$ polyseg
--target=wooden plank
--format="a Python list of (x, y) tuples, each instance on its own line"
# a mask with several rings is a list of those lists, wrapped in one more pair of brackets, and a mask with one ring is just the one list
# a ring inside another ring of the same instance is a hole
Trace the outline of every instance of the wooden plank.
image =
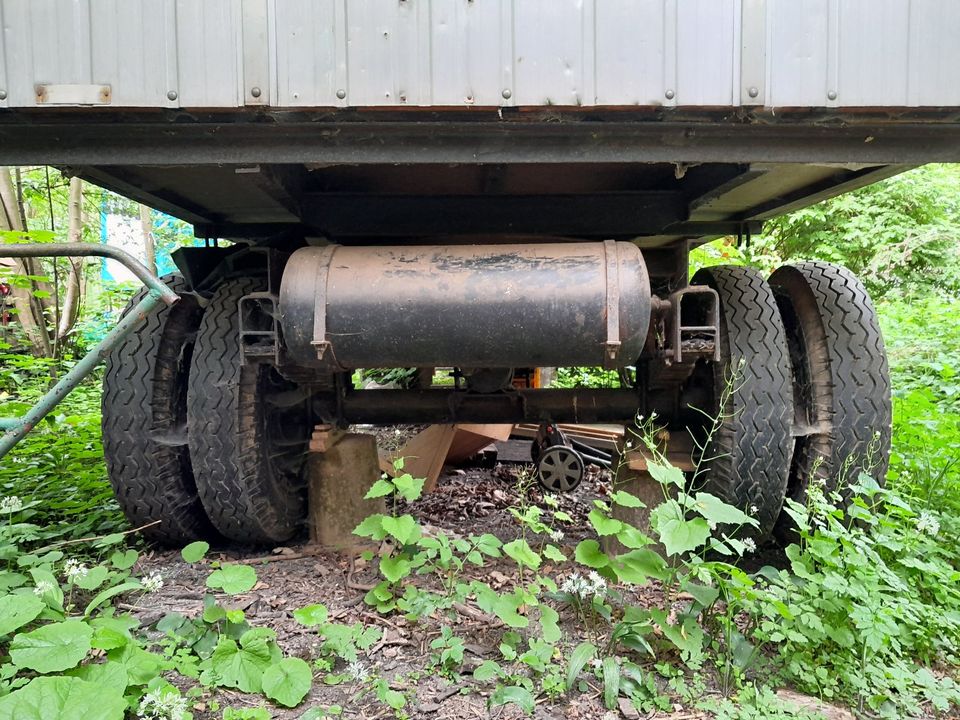
[(416, 435), (400, 448), (392, 452), (380, 454), (380, 469), (390, 475), (396, 475), (392, 462), (399, 457), (405, 458), (403, 472), (425, 479), (424, 492), (433, 491), (445, 463), (466, 460), (496, 441), (509, 439), (514, 426), (510, 424), (463, 424), (459, 425), (432, 425)]
[(424, 492), (430, 492), (434, 490), (456, 432), (456, 425), (432, 425), (416, 435), (400, 448), (381, 457), (381, 468), (390, 475), (394, 475), (393, 460), (401, 456), (405, 460), (402, 472), (409, 473), (416, 478), (425, 478)]
[(456, 433), (447, 454), (446, 461), (452, 463), (465, 461), (496, 441), (503, 441), (508, 440), (513, 429), (513, 424), (458, 424), (456, 428)]

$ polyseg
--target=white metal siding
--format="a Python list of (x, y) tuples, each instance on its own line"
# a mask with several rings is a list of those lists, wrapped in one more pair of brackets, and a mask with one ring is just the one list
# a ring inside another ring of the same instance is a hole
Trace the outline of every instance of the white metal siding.
[[(0, 107), (32, 106), (80, 98), (121, 107), (237, 107), (245, 104), (281, 107), (405, 106), (662, 106), (873, 107), (960, 106), (960, 0), (0, 0)], [(37, 85), (57, 88), (38, 100)], [(111, 88), (105, 101), (96, 92), (105, 85)]]

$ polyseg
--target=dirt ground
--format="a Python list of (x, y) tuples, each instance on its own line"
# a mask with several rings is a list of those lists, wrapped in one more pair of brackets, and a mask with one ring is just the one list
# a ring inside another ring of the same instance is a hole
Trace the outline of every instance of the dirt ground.
[[(394, 680), (393, 688), (409, 693), (406, 716), (439, 720), (467, 718), (526, 718), (517, 706), (487, 707), (489, 687), (474, 684), (471, 671), (486, 659), (499, 660), (498, 644), (505, 627), (484, 617), (460, 614), (444, 620), (467, 645), (462, 673), (445, 679), (429, 669), (430, 641), (439, 635), (440, 620), (413, 625), (397, 614), (384, 618), (363, 604), (365, 590), (379, 580), (373, 565), (348, 556), (321, 551), (308, 545), (292, 545), (267, 552), (230, 547), (213, 548), (207, 558), (249, 563), (257, 569), (259, 581), (250, 593), (217, 599), (226, 607), (243, 609), (250, 625), (274, 628), (283, 651), (310, 661), (317, 656), (318, 634), (297, 624), (291, 613), (299, 608), (319, 602), (327, 606), (331, 621), (379, 625), (384, 636), (361, 658), (378, 676)], [(517, 474), (527, 465), (504, 463), (491, 468), (446, 469), (436, 490), (408, 508), (430, 532), (432, 527), (460, 536), (490, 532), (507, 541), (518, 536), (518, 525), (508, 510), (518, 501)], [(147, 627), (172, 611), (194, 618), (202, 612), (202, 590), (210, 567), (185, 564), (177, 551), (152, 550), (143, 555), (143, 572), (162, 571), (165, 586), (134, 612)], [(543, 720), (565, 718), (666, 718), (690, 720), (708, 716), (678, 705), (673, 713), (639, 714), (624, 700), (620, 711), (608, 712), (603, 705), (599, 686), (584, 694), (573, 693), (555, 702), (540, 698), (533, 717)], [(359, 685), (348, 683), (328, 687), (318, 677), (308, 698), (296, 709), (271, 708), (274, 719), (293, 720), (313, 706), (342, 705), (344, 717), (378, 719), (391, 717), (393, 713), (370, 694), (358, 695)], [(590, 532), (586, 515), (595, 499), (609, 495), (610, 473), (591, 467), (588, 476), (577, 490), (561, 497), (561, 508), (575, 518), (561, 543), (571, 548)], [(254, 707), (260, 704), (257, 697), (221, 689), (211, 697), (203, 698), (193, 711), (197, 720), (220, 719), (222, 711), (212, 712), (209, 701), (214, 698), (221, 707)], [(511, 589), (516, 571), (512, 562), (491, 563), (467, 572), (464, 579), (481, 576), (496, 589)], [(560, 611), (566, 653), (584, 638), (571, 611)], [(630, 600), (637, 604), (660, 602), (659, 588), (651, 584)], [(531, 501), (543, 500), (536, 483), (528, 491)], [(404, 679), (413, 671), (423, 671), (414, 685)]]

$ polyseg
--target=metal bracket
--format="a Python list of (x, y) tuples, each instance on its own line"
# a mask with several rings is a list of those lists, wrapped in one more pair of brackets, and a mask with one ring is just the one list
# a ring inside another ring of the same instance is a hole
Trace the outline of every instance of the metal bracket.
[[(281, 363), (281, 347), (278, 314), (279, 301), (276, 295), (270, 292), (256, 292), (243, 296), (238, 302), (239, 332), (239, 339), (244, 364), (271, 361), (278, 367)], [(264, 323), (262, 319), (267, 319), (269, 323)]]
[[(719, 361), (720, 357), (719, 340), (719, 297), (716, 291), (710, 287), (699, 285), (691, 285), (676, 291), (669, 296), (671, 319), (671, 346), (667, 349), (674, 363), (684, 363), (683, 343), (685, 339), (689, 341), (697, 335), (706, 336), (705, 340), (712, 343), (711, 353), (714, 361)], [(692, 296), (708, 299), (709, 306), (707, 312), (708, 325), (683, 325), (683, 303), (684, 299)]]
[(332, 344), (327, 338), (326, 324), (327, 290), (330, 257), (336, 251), (336, 246), (331, 245), (321, 248), (320, 257), (317, 263), (318, 273), (315, 286), (323, 291), (316, 294), (316, 301), (318, 305), (314, 317), (314, 329), (312, 345), (316, 348), (318, 359), (323, 360), (328, 350), (332, 350)]
[(620, 301), (619, 278), (619, 256), (616, 241), (612, 240), (604, 240), (604, 252), (606, 276), (606, 334), (604, 367), (608, 369), (615, 368), (621, 345), (620, 336)]

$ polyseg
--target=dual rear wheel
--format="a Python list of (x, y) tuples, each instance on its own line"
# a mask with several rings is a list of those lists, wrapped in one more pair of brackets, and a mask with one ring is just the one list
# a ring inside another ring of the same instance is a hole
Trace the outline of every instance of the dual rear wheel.
[(766, 281), (753, 269), (729, 266), (705, 268), (696, 274), (693, 281), (715, 288), (720, 298), (720, 362), (713, 365), (711, 416), (717, 418), (705, 455), (704, 489), (749, 512), (758, 519), (757, 538), (790, 542), (795, 530), (784, 506), (786, 498), (803, 503), (813, 480), (844, 495), (863, 471), (883, 483), (887, 467), (892, 419), (889, 372), (876, 312), (863, 284), (847, 269), (821, 262), (802, 262), (781, 267)]
[[(300, 470), (310, 426), (297, 387), (283, 378), (269, 365), (244, 363), (238, 338), (239, 328), (238, 302), (243, 295), (265, 289), (261, 280), (246, 278), (224, 281), (208, 300), (186, 292), (182, 277), (164, 278), (181, 296), (180, 304), (159, 309), (109, 355), (104, 381), (102, 430), (109, 477), (122, 510), (136, 527), (144, 526), (145, 535), (162, 543), (181, 544), (196, 539), (222, 537), (242, 543), (267, 544), (286, 540), (297, 532), (306, 510)], [(140, 299), (134, 296), (127, 311)]]

